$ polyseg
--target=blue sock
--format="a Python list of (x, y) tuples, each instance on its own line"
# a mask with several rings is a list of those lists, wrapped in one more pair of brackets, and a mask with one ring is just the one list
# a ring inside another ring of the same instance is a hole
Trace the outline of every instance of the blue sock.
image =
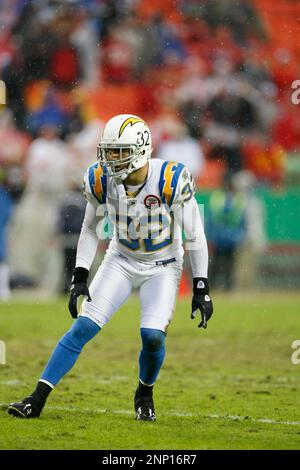
[(42, 374), (41, 379), (55, 386), (59, 381), (74, 365), (84, 345), (96, 335), (101, 328), (89, 318), (80, 316), (73, 324), (69, 331), (61, 338), (53, 352)]
[(142, 383), (146, 385), (153, 385), (156, 380), (162, 365), (165, 355), (165, 335), (162, 331), (155, 329), (145, 328), (141, 328), (141, 336), (143, 345), (142, 349), (140, 353), (139, 362), (140, 370), (139, 377)]

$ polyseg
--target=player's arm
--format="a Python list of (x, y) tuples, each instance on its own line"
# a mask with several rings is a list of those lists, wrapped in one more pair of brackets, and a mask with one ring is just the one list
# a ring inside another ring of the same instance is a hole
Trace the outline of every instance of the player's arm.
[(191, 318), (194, 318), (198, 309), (200, 310), (202, 319), (198, 327), (206, 328), (207, 323), (213, 312), (213, 306), (212, 301), (209, 295), (208, 270), (208, 252), (207, 243), (201, 218), (197, 202), (194, 196), (195, 192), (195, 185), (191, 173), (185, 166), (179, 177), (174, 200), (175, 206), (181, 210), (180, 216), (182, 221), (182, 225), (186, 238), (186, 243), (185, 247), (189, 254), (193, 277), (193, 288), (192, 309)]
[(93, 195), (90, 189), (90, 185), (88, 179), (88, 171), (84, 181), (84, 195), (87, 201), (86, 209), (77, 247), (76, 262), (72, 280), (71, 293), (69, 303), (69, 310), (73, 318), (77, 318), (78, 314), (77, 305), (77, 299), (82, 295), (86, 297), (89, 302), (91, 299), (87, 283), (90, 268), (95, 257), (98, 245), (98, 237), (96, 231), (97, 226), (104, 214), (98, 214), (99, 205)]
[(101, 219), (96, 216), (97, 208), (89, 202), (87, 202), (85, 214), (79, 238), (77, 247), (76, 262), (75, 269), (84, 269), (88, 272), (94, 259), (97, 249), (99, 240), (97, 235), (96, 230), (98, 224)]
[(189, 254), (190, 261), (193, 277), (193, 293), (191, 318), (194, 319), (198, 309), (200, 310), (202, 319), (198, 327), (206, 328), (207, 322), (213, 313), (213, 304), (209, 294), (208, 271), (208, 250), (206, 238), (197, 202), (193, 195), (189, 201), (185, 203), (182, 209), (183, 215), (183, 226), (186, 238), (186, 249)]
[(85, 215), (77, 247), (76, 264), (73, 273), (71, 292), (69, 303), (69, 310), (73, 318), (77, 318), (78, 314), (77, 305), (77, 298), (82, 295), (86, 297), (89, 302), (91, 299), (87, 283), (90, 268), (96, 253), (98, 245), (98, 238), (96, 232), (97, 221), (96, 214), (96, 208), (88, 201), (86, 208)]

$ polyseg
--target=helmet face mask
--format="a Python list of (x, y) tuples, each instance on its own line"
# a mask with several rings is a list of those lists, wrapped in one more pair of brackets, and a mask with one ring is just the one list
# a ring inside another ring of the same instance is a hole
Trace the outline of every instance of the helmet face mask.
[(122, 180), (122, 175), (129, 170), (131, 170), (131, 163), (133, 160), (137, 149), (137, 145), (106, 144), (99, 144), (97, 151), (97, 157), (100, 164), (104, 166), (109, 176), (117, 178), (121, 177)]
[(97, 149), (97, 156), (98, 160), (105, 170), (106, 173), (113, 178), (121, 180), (126, 179), (129, 174), (144, 166), (150, 159), (152, 150), (150, 130), (144, 121), (140, 117), (129, 115), (118, 115), (111, 119), (105, 126), (102, 137)]

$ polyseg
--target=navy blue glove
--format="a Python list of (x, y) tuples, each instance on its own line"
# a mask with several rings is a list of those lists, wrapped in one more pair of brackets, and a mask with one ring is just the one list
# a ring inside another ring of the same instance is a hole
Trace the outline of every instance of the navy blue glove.
[(74, 269), (72, 281), (71, 292), (68, 307), (72, 317), (76, 319), (78, 315), (77, 304), (77, 299), (82, 295), (86, 297), (88, 302), (92, 300), (90, 296), (89, 290), (87, 285), (87, 281), (89, 272), (86, 268), (78, 267)]
[(213, 314), (213, 304), (211, 299), (209, 295), (209, 287), (207, 278), (193, 278), (193, 288), (192, 309), (191, 318), (194, 319), (196, 315), (198, 308), (200, 311), (202, 320), (198, 326), (199, 328), (203, 327), (204, 329), (207, 328), (207, 322)]

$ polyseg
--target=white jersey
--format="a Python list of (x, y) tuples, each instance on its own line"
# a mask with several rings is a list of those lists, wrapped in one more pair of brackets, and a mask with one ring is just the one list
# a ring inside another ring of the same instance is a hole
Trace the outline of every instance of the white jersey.
[(164, 161), (157, 159), (150, 159), (148, 175), (144, 185), (134, 197), (129, 195), (123, 183), (118, 184), (103, 171), (103, 167), (97, 162), (87, 169), (84, 182), (84, 192), (86, 198), (94, 207), (98, 206), (97, 214), (102, 215), (106, 213), (114, 226), (114, 232), (109, 249), (115, 249), (126, 256), (144, 262), (165, 260), (174, 258), (179, 259), (183, 258), (182, 235), (182, 227), (174, 214), (193, 197), (195, 190), (194, 182), (189, 170), (182, 163)]

